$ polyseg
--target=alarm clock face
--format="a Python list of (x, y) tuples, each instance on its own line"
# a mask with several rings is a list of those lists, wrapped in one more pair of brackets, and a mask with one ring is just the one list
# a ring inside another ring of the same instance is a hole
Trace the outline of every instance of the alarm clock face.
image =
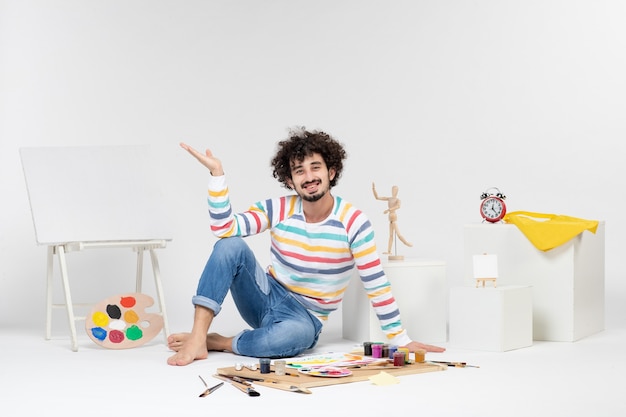
[(506, 208), (504, 202), (500, 198), (491, 196), (484, 199), (481, 205), (480, 209), (482, 217), (487, 221), (492, 222), (498, 222), (503, 218), (506, 213)]

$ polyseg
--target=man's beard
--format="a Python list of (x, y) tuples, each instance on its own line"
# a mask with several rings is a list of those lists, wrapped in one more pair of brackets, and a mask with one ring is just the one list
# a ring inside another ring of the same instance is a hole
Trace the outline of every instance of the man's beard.
[[(319, 200), (325, 196), (328, 191), (328, 189), (321, 189), (315, 194), (310, 194), (306, 193), (306, 188), (309, 183), (305, 183), (303, 184), (302, 185), (302, 190), (299, 194), (302, 199), (308, 202), (315, 202)], [(316, 183), (319, 185), (323, 185), (323, 183), (321, 180), (311, 181)]]
[(319, 200), (323, 197), (324, 197), (327, 191), (321, 191), (316, 194), (310, 195), (308, 195), (303, 193), (301, 196), (302, 199), (308, 202), (315, 202)]

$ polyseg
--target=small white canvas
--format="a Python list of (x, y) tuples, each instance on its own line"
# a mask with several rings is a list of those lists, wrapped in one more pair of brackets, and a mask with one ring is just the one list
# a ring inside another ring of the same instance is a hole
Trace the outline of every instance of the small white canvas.
[(486, 278), (498, 278), (498, 270), (497, 255), (491, 254), (483, 254), (479, 255), (473, 255), (473, 271), (475, 279)]

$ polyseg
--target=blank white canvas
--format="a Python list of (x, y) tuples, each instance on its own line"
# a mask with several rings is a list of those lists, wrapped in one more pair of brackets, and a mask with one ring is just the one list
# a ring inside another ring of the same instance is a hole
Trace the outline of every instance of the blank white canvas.
[(161, 193), (151, 174), (160, 167), (154, 166), (150, 157), (150, 147), (146, 145), (134, 146), (86, 146), (64, 147), (39, 147), (21, 148), (20, 152), (30, 203), (37, 243), (43, 245), (59, 244), (69, 242), (90, 242), (144, 240), (158, 239), (171, 240), (171, 231), (169, 227)]
[(473, 266), (474, 278), (498, 278), (498, 270), (497, 255), (489, 254), (485, 254), (481, 255), (473, 255)]

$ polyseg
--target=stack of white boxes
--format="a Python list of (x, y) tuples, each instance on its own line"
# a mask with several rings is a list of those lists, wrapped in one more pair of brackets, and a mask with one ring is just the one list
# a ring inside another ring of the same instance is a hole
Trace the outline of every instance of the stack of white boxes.
[[(522, 336), (506, 334), (520, 316), (525, 307), (518, 307), (519, 311), (514, 312), (512, 305), (521, 301), (513, 301), (505, 288), (509, 286), (528, 287), (532, 288), (532, 328), (533, 340), (554, 341), (574, 341), (604, 330), (604, 222), (600, 222), (595, 234), (585, 231), (568, 242), (549, 251), (539, 251), (514, 224), (481, 224), (467, 225), (464, 232), (465, 244), (465, 289), (451, 289), (450, 344), (459, 347), (470, 345), (468, 331), (458, 325), (463, 315), (473, 313), (480, 303), (477, 298), (471, 302), (470, 297), (477, 296), (475, 285), (472, 263), (474, 255), (487, 253), (498, 255), (499, 275), (496, 285), (502, 290), (500, 295), (491, 297), (501, 298), (501, 308), (492, 300), (488, 302), (493, 304), (491, 316), (500, 316), (495, 322), (503, 322), (501, 340), (505, 340), (500, 351), (512, 346), (512, 340)], [(475, 326), (474, 330), (478, 333), (480, 328)], [(518, 347), (523, 347), (521, 342), (517, 342)], [(480, 294), (482, 298), (488, 295)]]

